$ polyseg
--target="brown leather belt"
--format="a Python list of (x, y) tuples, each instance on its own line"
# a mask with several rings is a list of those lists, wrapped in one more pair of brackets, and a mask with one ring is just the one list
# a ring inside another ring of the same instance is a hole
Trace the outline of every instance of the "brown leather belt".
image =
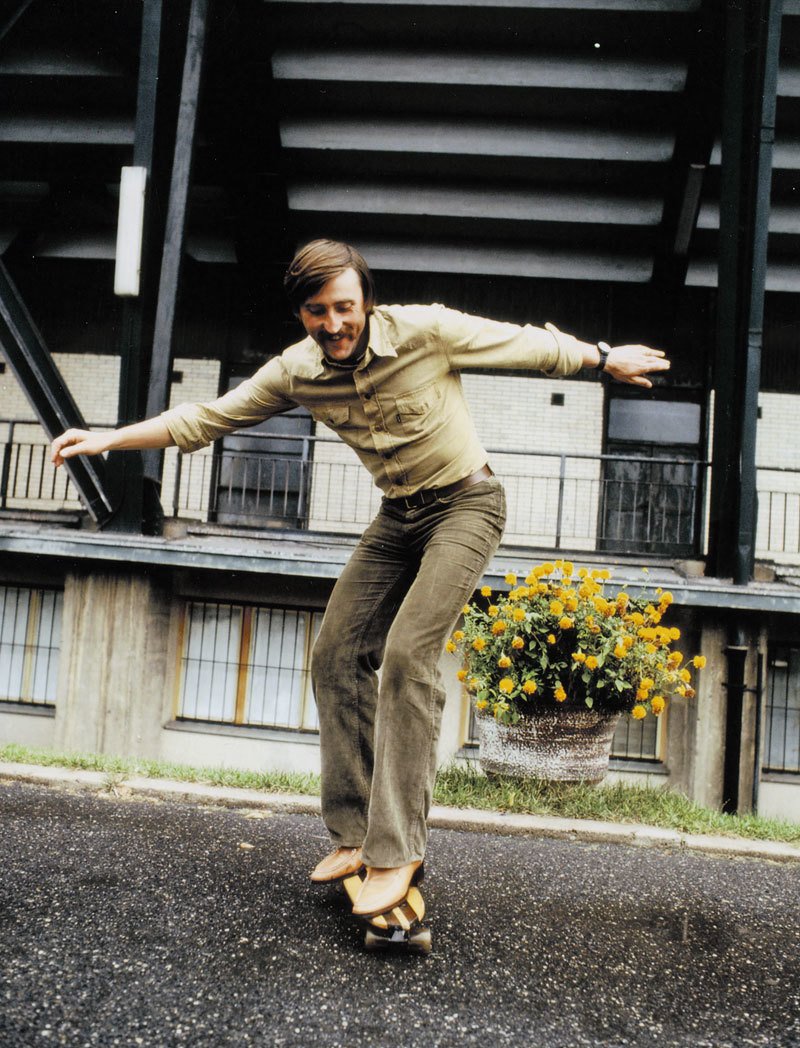
[(480, 469), (466, 477), (449, 485), (437, 488), (423, 489), (411, 495), (384, 499), (388, 504), (406, 509), (420, 508), (430, 504), (442, 498), (466, 489), (494, 475), (492, 470), (487, 464)]

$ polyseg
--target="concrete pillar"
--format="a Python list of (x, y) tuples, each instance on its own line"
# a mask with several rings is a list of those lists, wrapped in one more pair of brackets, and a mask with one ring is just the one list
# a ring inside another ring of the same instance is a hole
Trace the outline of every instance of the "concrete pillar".
[(700, 633), (700, 651), (707, 659), (706, 667), (696, 676), (697, 695), (688, 705), (684, 728), (685, 734), (683, 743), (691, 757), (687, 771), (688, 794), (693, 801), (712, 808), (721, 808), (723, 792), (724, 747), (727, 700), (725, 684), (727, 680), (727, 664), (725, 654), (727, 631), (724, 624), (709, 614), (703, 623)]
[(163, 720), (169, 637), (170, 600), (168, 590), (147, 577), (98, 571), (88, 574), (69, 574), (65, 583), (62, 642), (53, 746), (62, 751), (85, 751), (137, 757), (157, 757)]

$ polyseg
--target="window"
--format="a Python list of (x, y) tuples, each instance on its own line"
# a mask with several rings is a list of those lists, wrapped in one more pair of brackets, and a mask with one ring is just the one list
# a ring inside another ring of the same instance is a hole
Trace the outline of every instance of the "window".
[(62, 615), (63, 593), (51, 590), (21, 588), (0, 586), (0, 700), (38, 705), (55, 706)]
[(322, 613), (234, 604), (193, 602), (187, 604), (183, 620), (178, 688), (177, 716), (181, 719), (315, 731), (318, 727), (310, 680), (310, 650), (321, 623)]
[(778, 771), (800, 773), (800, 648), (777, 648), (770, 654), (766, 715), (764, 729), (764, 744), (763, 767), (764, 771)]
[(660, 759), (663, 715), (658, 718), (649, 715), (644, 719), (637, 721), (624, 714), (618, 724), (612, 743), (611, 756), (618, 759), (655, 761)]

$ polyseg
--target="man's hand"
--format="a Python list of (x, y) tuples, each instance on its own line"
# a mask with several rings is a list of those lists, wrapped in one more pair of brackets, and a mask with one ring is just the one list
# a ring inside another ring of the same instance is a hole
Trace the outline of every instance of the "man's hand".
[(57, 467), (63, 465), (65, 459), (80, 455), (96, 455), (108, 451), (110, 432), (93, 432), (77, 429), (69, 429), (54, 440), (51, 447), (51, 461)]
[(640, 345), (626, 345), (612, 348), (609, 353), (605, 371), (618, 381), (636, 385), (647, 388), (652, 388), (652, 382), (644, 376), (649, 373), (664, 371), (670, 369), (670, 362), (666, 357), (664, 352)]

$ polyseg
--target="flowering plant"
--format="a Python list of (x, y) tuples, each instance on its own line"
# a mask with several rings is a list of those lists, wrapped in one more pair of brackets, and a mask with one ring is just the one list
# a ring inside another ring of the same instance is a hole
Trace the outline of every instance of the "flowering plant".
[[(505, 576), (510, 592), (495, 595), (489, 586), (481, 589), (481, 598), (464, 607), (464, 623), (447, 644), (447, 651), (462, 653), (465, 665), (457, 674), (474, 696), (477, 710), (493, 714), (498, 721), (512, 724), (543, 709), (556, 707), (570, 697), (571, 702), (608, 711), (628, 712), (636, 719), (662, 713), (670, 696), (693, 697), (692, 676), (681, 652), (671, 647), (680, 637), (679, 629), (661, 624), (673, 600), (672, 595), (657, 588), (653, 599), (633, 597), (622, 589), (613, 596), (604, 594), (604, 583), (610, 576), (608, 569), (575, 569), (569, 560), (535, 566), (520, 586), (515, 574)], [(696, 655), (690, 662), (696, 670), (705, 665), (705, 657)]]

